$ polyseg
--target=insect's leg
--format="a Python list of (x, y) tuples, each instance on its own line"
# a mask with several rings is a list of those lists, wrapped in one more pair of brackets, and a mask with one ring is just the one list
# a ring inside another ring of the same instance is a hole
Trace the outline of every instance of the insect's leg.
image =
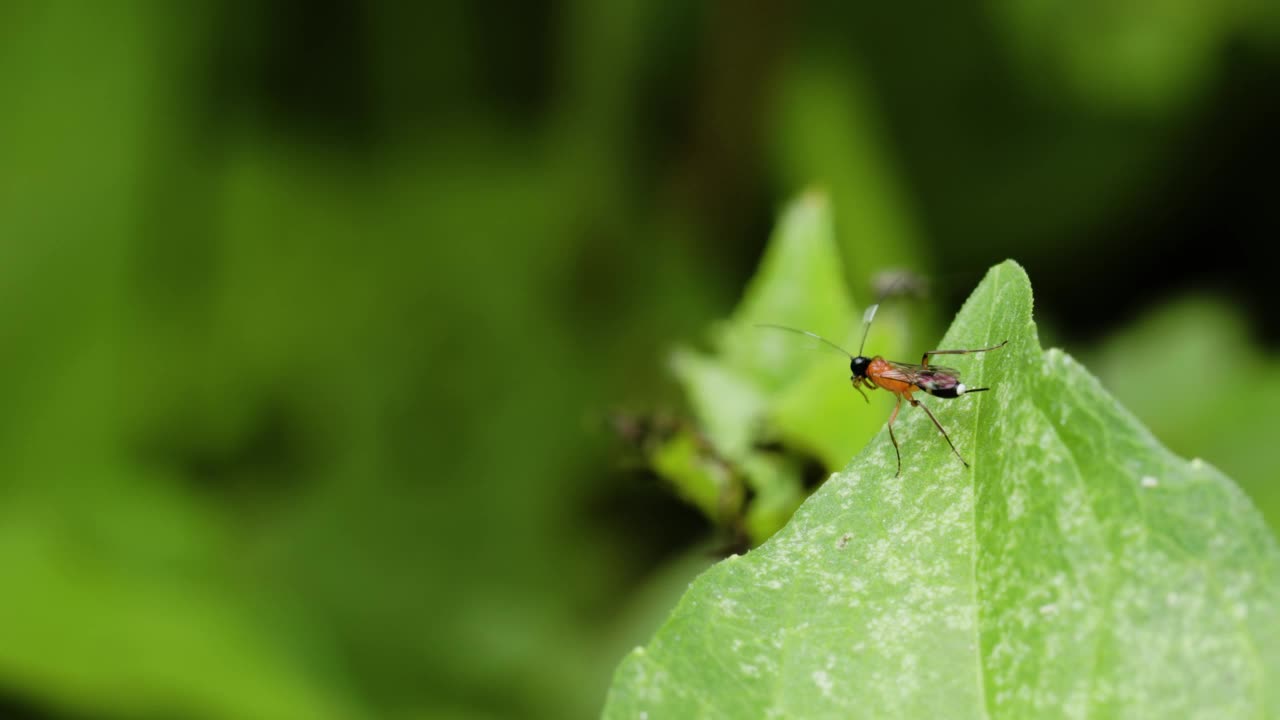
[(939, 350), (928, 351), (923, 354), (921, 365), (927, 369), (930, 356), (941, 354), (969, 354), (989, 351), (1001, 348), (1008, 344), (1008, 339), (1004, 342), (988, 347), (973, 349)]
[(902, 402), (902, 397), (898, 396), (897, 402), (888, 422), (888, 429), (895, 451), (897, 458), (897, 472), (895, 478), (901, 475), (901, 459), (900, 450), (893, 431), (893, 425), (895, 420), (899, 413)]
[(869, 404), (869, 398), (863, 390), (861, 384), (856, 377), (852, 382), (853, 387), (863, 396), (865, 401)]
[(912, 405), (923, 409), (946, 440), (958, 459), (967, 467), (969, 467), (968, 463), (960, 454), (947, 433), (933, 414), (926, 405), (915, 399), (910, 400)]

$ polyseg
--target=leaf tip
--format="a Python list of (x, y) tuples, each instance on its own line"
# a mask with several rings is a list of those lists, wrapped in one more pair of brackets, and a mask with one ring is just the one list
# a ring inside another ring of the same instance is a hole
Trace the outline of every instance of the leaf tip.
[(1025, 269), (1019, 262), (1011, 258), (1009, 258), (991, 267), (988, 274), (1002, 274), (1006, 272), (1013, 273), (1015, 278), (1030, 285), (1029, 277)]
[(784, 206), (778, 228), (783, 238), (802, 236), (829, 223), (831, 211), (828, 192), (820, 186), (811, 186)]
[(796, 201), (795, 205), (801, 207), (810, 207), (816, 209), (825, 210), (829, 202), (829, 193), (825, 186), (819, 185), (813, 185), (804, 189)]

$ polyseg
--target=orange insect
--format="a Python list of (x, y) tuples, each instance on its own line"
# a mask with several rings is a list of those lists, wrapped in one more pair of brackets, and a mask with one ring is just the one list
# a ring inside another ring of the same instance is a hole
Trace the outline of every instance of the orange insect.
[(888, 422), (889, 433), (897, 456), (897, 476), (901, 475), (901, 455), (899, 446), (893, 431), (893, 426), (904, 401), (923, 409), (965, 467), (969, 466), (956, 447), (945, 430), (927, 406), (911, 396), (918, 390), (943, 399), (953, 399), (969, 393), (988, 391), (986, 387), (971, 388), (961, 383), (959, 371), (952, 368), (928, 364), (931, 356), (946, 354), (968, 354), (990, 351), (1006, 346), (1008, 341), (984, 348), (928, 351), (923, 354), (920, 365), (886, 360), (880, 356), (868, 358), (862, 353), (870, 326), (879, 304), (869, 306), (864, 317), (864, 330), (858, 354), (854, 355), (835, 343), (815, 333), (779, 325), (764, 324), (760, 326), (807, 335), (836, 349), (850, 357), (851, 383), (869, 403), (863, 388), (871, 390), (882, 388), (897, 396), (897, 402)]

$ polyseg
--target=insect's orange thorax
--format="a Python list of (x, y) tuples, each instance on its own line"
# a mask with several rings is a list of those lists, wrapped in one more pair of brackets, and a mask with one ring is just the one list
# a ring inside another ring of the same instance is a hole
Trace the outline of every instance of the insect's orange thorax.
[(884, 376), (893, 369), (882, 357), (877, 356), (872, 359), (867, 368), (866, 375), (876, 385), (881, 388), (904, 397), (908, 396), (917, 389), (914, 385), (899, 379)]

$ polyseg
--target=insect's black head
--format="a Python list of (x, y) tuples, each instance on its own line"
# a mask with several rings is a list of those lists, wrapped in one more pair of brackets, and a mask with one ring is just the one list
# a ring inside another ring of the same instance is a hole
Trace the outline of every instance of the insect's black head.
[(864, 356), (857, 356), (852, 359), (850, 367), (854, 378), (858, 378), (865, 377), (870, 360)]

